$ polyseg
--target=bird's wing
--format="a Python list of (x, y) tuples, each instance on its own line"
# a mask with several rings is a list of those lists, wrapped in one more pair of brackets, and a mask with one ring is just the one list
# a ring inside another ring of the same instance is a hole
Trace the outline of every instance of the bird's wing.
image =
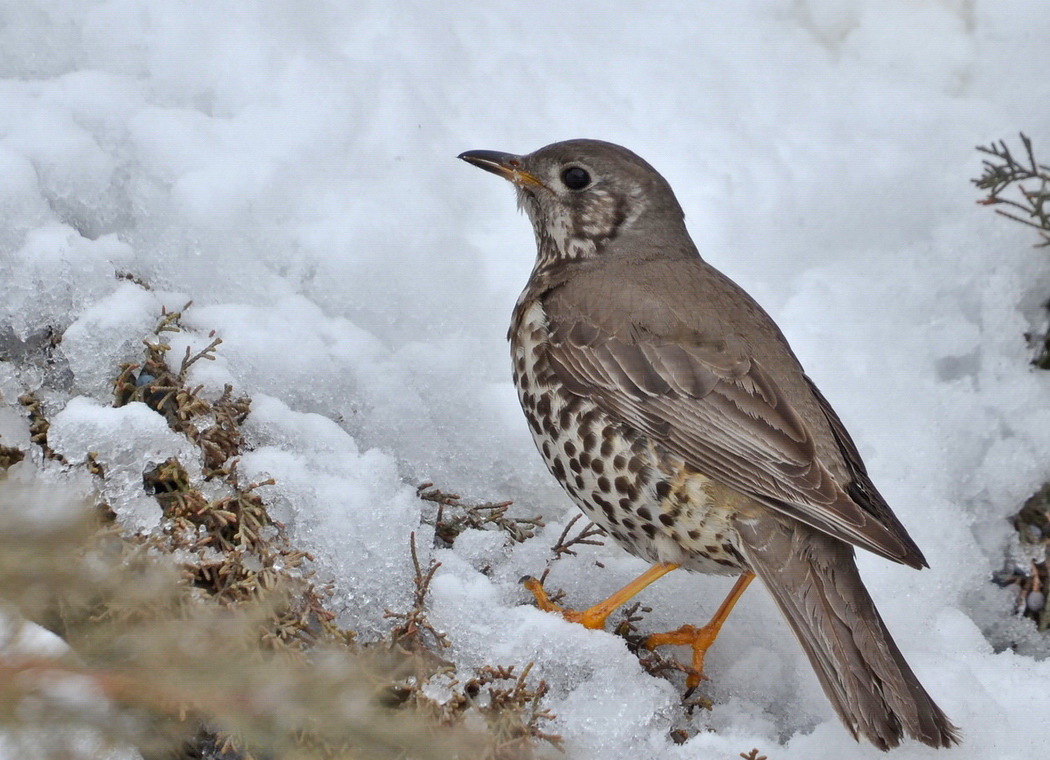
[(731, 488), (832, 535), (895, 561), (918, 566), (922, 560), (911, 552), (914, 545), (894, 518), (890, 524), (860, 507), (817, 457), (812, 432), (772, 377), (748, 352), (742, 341), (733, 337), (712, 340), (683, 330), (668, 340), (649, 335), (643, 340), (610, 335), (581, 319), (571, 323), (551, 323), (547, 357), (554, 372), (569, 390), (598, 403), (604, 410), (661, 443), (698, 471)]
[(907, 563), (919, 567), (929, 567), (924, 556), (871, 481), (857, 447), (833, 408), (810, 378), (804, 375), (806, 383), (828, 423), (851, 477), (846, 487), (847, 493), (868, 512), (874, 515), (877, 520), (901, 537), (915, 561)]

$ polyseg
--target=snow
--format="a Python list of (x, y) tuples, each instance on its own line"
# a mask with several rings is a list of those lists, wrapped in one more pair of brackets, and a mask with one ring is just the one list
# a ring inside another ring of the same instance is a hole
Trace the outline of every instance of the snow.
[[(686, 718), (671, 683), (646, 675), (621, 640), (528, 608), (517, 578), (541, 572), (573, 508), (544, 470), (515, 404), (504, 337), (510, 309), (532, 265), (533, 237), (508, 188), (454, 158), (468, 148), (525, 152), (570, 136), (603, 138), (629, 146), (661, 170), (676, 190), (702, 253), (764, 303), (855, 437), (875, 480), (932, 564), (922, 574), (863, 555), (860, 567), (884, 617), (923, 683), (965, 734), (952, 758), (1034, 757), (1045, 748), (1036, 717), (1050, 710), (1048, 646), (1010, 615), (1011, 596), (987, 583), (1008, 549), (1008, 518), (1050, 475), (1050, 375), (1030, 369), (1023, 333), (1042, 328), (1050, 274), (1032, 233), (974, 205), (980, 161), (972, 146), (1026, 132), (1050, 156), (1050, 6), (1040, 0), (757, 0), (734, 3), (675, 3), (615, 12), (598, 3), (341, 3), (306, 1), (7, 0), (0, 19), (0, 443), (28, 445), (18, 394), (38, 390), (52, 422), (50, 444), (76, 463), (94, 451), (107, 471), (107, 498), (128, 526), (149, 528), (160, 510), (141, 494), (142, 469), (171, 456), (199, 456), (143, 404), (111, 409), (111, 380), (121, 362), (135, 360), (159, 313), (192, 301), (170, 359), (222, 337), (216, 361), (196, 363), (190, 377), (217, 395), (227, 381), (253, 398), (243, 476), (277, 481), (263, 492), (322, 571), (335, 578), (342, 622), (368, 635), (384, 629), (383, 609), (403, 608), (412, 590), (407, 537), (415, 530), (423, 557), (441, 561), (431, 595), (431, 620), (448, 634), (457, 666), (536, 664), (571, 757), (731, 758), (754, 747), (777, 759), (880, 756), (841, 729), (800, 650), (763, 590), (749, 590), (708, 659), (710, 711)], [(544, 514), (550, 525), (536, 540), (508, 548), (487, 535), (465, 533), (452, 549), (433, 549), (413, 487), (424, 479), (473, 499), (514, 499), (518, 515)], [(578, 606), (596, 600), (645, 568), (616, 547), (603, 545), (556, 562), (549, 581)], [(707, 619), (731, 581), (673, 573), (642, 594), (653, 630)], [(28, 360), (52, 335), (64, 336), (45, 366)], [(682, 746), (671, 743), (669, 729), (689, 725), (701, 731)], [(933, 750), (908, 742), (895, 757), (932, 758)], [(120, 270), (152, 283), (149, 291), (113, 275)], [(1013, 639), (1025, 653), (997, 651)]]
[(406, 555), (413, 531), (419, 533), (419, 543), (426, 548), (433, 543), (433, 530), (419, 524), (420, 509), (412, 488), (401, 482), (394, 459), (376, 449), (360, 452), (353, 438), (331, 420), (318, 414), (296, 412), (276, 398), (260, 395), (253, 398), (252, 411), (244, 431), (255, 448), (243, 457), (238, 473), (256, 483), (273, 476), (277, 484), (262, 491), (274, 508), (273, 516), (288, 525), (299, 548), (317, 555), (324, 576), (340, 578), (338, 603), (353, 611), (354, 630), (368, 638), (382, 630), (384, 610), (401, 610), (411, 606), (414, 570)]
[(107, 474), (102, 494), (108, 503), (114, 504), (123, 525), (132, 530), (147, 530), (158, 527), (163, 512), (156, 500), (146, 494), (142, 486), (143, 474), (155, 469), (173, 456), (189, 468), (200, 471), (200, 453), (185, 437), (171, 430), (163, 417), (139, 401), (119, 408), (104, 405), (93, 399), (83, 396), (76, 396), (52, 418), (48, 434), (48, 444), (72, 464), (83, 464), (88, 452), (96, 453), (96, 460)]

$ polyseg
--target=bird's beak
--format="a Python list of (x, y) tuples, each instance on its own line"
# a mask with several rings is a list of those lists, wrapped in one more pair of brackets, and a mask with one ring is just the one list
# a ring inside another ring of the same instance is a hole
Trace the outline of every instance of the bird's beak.
[(543, 183), (536, 177), (522, 168), (522, 157), (514, 154), (485, 150), (475, 150), (462, 153), (457, 157), (473, 165), (498, 175), (520, 186), (530, 185), (543, 187)]

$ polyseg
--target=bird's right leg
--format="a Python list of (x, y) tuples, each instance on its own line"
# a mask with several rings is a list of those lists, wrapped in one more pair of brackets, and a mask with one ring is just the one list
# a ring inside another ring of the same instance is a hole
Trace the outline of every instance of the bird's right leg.
[(527, 576), (520, 582), (535, 596), (539, 609), (560, 613), (567, 621), (579, 623), (590, 629), (602, 629), (608, 617), (611, 613), (656, 580), (677, 568), (677, 564), (661, 563), (653, 566), (640, 576), (604, 600), (582, 611), (563, 608), (551, 601), (539, 580), (531, 576)]

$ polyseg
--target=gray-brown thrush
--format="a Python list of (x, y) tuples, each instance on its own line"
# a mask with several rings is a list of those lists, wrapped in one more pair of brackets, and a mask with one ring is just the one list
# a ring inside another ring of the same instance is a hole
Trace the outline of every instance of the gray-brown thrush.
[[(853, 545), (918, 569), (928, 564), (872, 483), (854, 443), (833, 409), (805, 373), (777, 325), (747, 293), (701, 258), (686, 229), (683, 212), (666, 180), (641, 158), (623, 147), (595, 140), (569, 140), (523, 155), (470, 150), (459, 157), (511, 181), (534, 229), (538, 251), (534, 270), (514, 309), (510, 333), (514, 379), (531, 432), (547, 466), (585, 514), (628, 551), (655, 564), (643, 577), (606, 601), (584, 612), (562, 611), (568, 618), (599, 628), (613, 608), (675, 566), (706, 573), (742, 574), (733, 592), (708, 626), (652, 636), (646, 645), (691, 644), (695, 651), (691, 685), (697, 684), (704, 652), (753, 573), (762, 579), (804, 649), (830, 701), (847, 728), (884, 750), (898, 745), (905, 734), (931, 746), (947, 748), (958, 741), (957, 730), (924, 690), (892, 639), (861, 580), (855, 562)], [(543, 608), (555, 609), (536, 582), (531, 583)]]

